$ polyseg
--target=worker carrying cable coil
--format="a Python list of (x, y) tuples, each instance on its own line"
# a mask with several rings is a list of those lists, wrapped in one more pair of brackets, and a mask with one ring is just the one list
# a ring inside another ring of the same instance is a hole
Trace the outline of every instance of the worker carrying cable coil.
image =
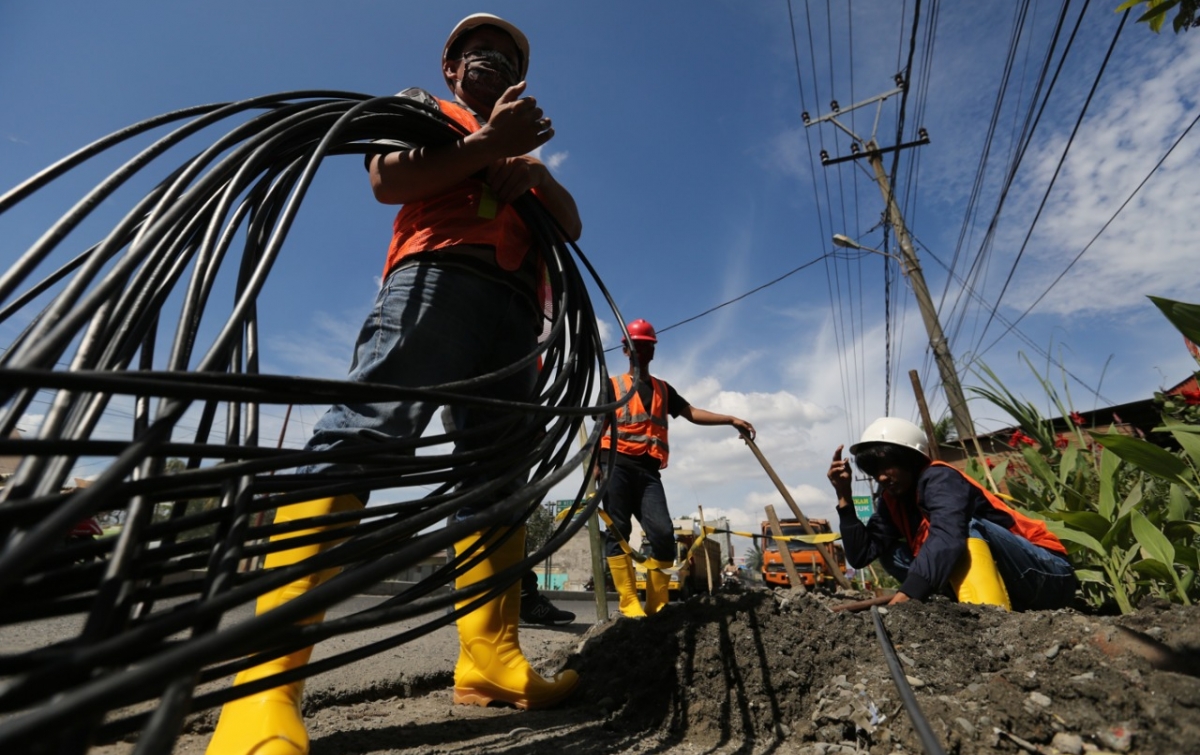
[(1062, 608), (1070, 603), (1079, 584), (1064, 546), (1045, 524), (1015, 511), (974, 480), (944, 462), (930, 460), (925, 432), (909, 421), (891, 417), (875, 420), (849, 449), (858, 468), (877, 482), (879, 504), (866, 524), (858, 518), (852, 505), (850, 461), (842, 459), (842, 445), (834, 453), (828, 476), (838, 496), (838, 511), (847, 560), (858, 569), (878, 559), (885, 570), (902, 583), (891, 604), (947, 592), (963, 603), (991, 604), (1018, 610)]
[[(468, 394), (497, 400), (526, 401), (534, 394), (539, 365), (527, 357), (535, 351), (545, 312), (538, 291), (544, 275), (531, 231), (510, 204), (531, 191), (573, 242), (582, 231), (574, 199), (530, 153), (554, 137), (553, 127), (533, 98), (523, 97), (530, 45), (518, 27), (491, 14), (472, 14), (455, 26), (442, 49), (442, 72), (454, 100), (443, 100), (417, 88), (399, 94), (438, 112), (459, 125), (466, 135), (449, 145), (398, 149), (366, 158), (372, 191), (379, 203), (404, 205), (395, 218), (382, 287), (357, 340), (349, 380), (411, 388), (451, 384), (501, 372), (501, 376)], [(461, 651), (455, 668), (454, 702), (464, 704), (508, 703), (524, 709), (550, 706), (564, 699), (577, 684), (577, 675), (568, 669), (549, 681), (532, 670), (521, 651), (518, 638), (519, 584), (515, 584), (457, 620)], [(301, 681), (225, 704), (208, 753), (307, 753), (308, 738), (300, 712)], [(305, 450), (344, 450), (390, 439), (420, 437), (439, 405), (426, 399), (393, 402), (333, 405), (317, 424)], [(459, 591), (508, 569), (524, 558), (524, 526), (511, 521), (459, 541), (455, 550), (466, 563), (455, 584)], [(454, 453), (465, 456), (501, 441), (514, 424), (533, 420), (498, 407), (450, 404), (459, 431)], [(342, 495), (281, 507), (275, 523), (362, 509), (366, 493)], [(256, 610), (262, 614), (332, 577), (328, 569), (261, 596)], [(307, 664), (311, 646), (241, 672), (236, 685)], [(328, 542), (271, 553), (267, 568), (296, 563), (334, 544)], [(459, 515), (466, 518), (520, 488), (523, 480), (511, 479)], [(300, 471), (344, 479), (360, 470), (351, 462), (309, 466)], [(465, 461), (460, 485), (485, 484), (504, 475), (493, 467), (475, 470)], [(280, 539), (315, 534), (312, 529), (278, 535)]]
[[(697, 425), (732, 425), (742, 434), (753, 440), (756, 431), (747, 420), (694, 407), (664, 381), (650, 375), (649, 366), (654, 356), (657, 337), (654, 329), (647, 320), (637, 319), (628, 324), (629, 341), (623, 340), (623, 352), (630, 360), (629, 372), (611, 378), (609, 402), (621, 399), (633, 391), (628, 403), (616, 411), (616, 461), (610, 468), (605, 463), (608, 455), (601, 452), (595, 472), (609, 480), (602, 504), (611, 520), (606, 536), (605, 551), (619, 600), (619, 609), (624, 616), (637, 618), (655, 614), (668, 600), (670, 575), (665, 571), (674, 565), (676, 551), (674, 531), (659, 471), (666, 468), (669, 456), (668, 427), (669, 416), (682, 416)], [(631, 555), (620, 546), (630, 537), (632, 517), (637, 517), (649, 542), (649, 555), (646, 559), (647, 579), (645, 607), (638, 598)], [(607, 427), (601, 438), (601, 448), (606, 451), (612, 447), (612, 434)]]

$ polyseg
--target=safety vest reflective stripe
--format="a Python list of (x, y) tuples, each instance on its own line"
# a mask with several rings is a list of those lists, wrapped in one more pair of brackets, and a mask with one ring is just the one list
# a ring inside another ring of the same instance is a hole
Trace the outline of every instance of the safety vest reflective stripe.
[[(620, 399), (633, 392), (626, 404), (615, 412), (617, 425), (617, 452), (631, 456), (649, 455), (659, 461), (660, 468), (666, 468), (669, 456), (667, 402), (667, 385), (653, 377), (649, 377), (653, 391), (653, 399), (648, 412), (634, 386), (632, 376), (627, 373), (619, 376), (611, 376), (611, 380), (615, 398)], [(611, 445), (610, 435), (606, 433), (601, 440), (601, 447), (607, 450)]]
[(662, 427), (667, 427), (667, 422), (648, 413), (643, 412), (636, 414), (632, 414), (628, 412), (628, 405), (618, 410), (617, 415), (618, 422), (625, 424), (633, 424), (645, 422), (649, 422)]
[(651, 436), (622, 432), (618, 429), (618, 440), (633, 443), (643, 443), (655, 445), (660, 447), (665, 451), (669, 451), (669, 444), (663, 439)]

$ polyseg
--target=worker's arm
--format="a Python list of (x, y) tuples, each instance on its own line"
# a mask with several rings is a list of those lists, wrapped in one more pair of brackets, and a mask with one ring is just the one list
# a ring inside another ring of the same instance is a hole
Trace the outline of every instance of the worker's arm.
[(732, 425), (742, 434), (753, 440), (755, 436), (755, 430), (749, 421), (729, 415), (719, 414), (689, 405), (679, 413), (695, 425)]
[[(827, 476), (835, 490), (837, 497), (837, 510), (847, 561), (854, 568), (863, 568), (885, 553), (885, 545), (900, 540), (901, 536), (890, 523), (882, 511), (876, 511), (865, 525), (858, 517), (853, 506), (852, 477), (849, 460), (842, 459), (843, 446), (839, 445), (835, 451)], [(888, 605), (906, 602), (910, 597), (902, 591), (898, 591)]]
[(835, 451), (827, 476), (835, 490), (838, 499), (836, 507), (840, 510), (850, 506), (853, 511), (852, 478), (849, 461), (842, 458), (844, 445), (839, 445)]
[(570, 241), (576, 241), (581, 235), (582, 225), (574, 199), (568, 191), (554, 179), (548, 168), (539, 160), (528, 155), (503, 159), (496, 162), (488, 169), (487, 182), (492, 188), (500, 202), (511, 203), (527, 191), (536, 189), (536, 195), (543, 205), (560, 224)]
[(533, 98), (519, 98), (526, 85), (522, 82), (506, 90), (497, 102), (487, 122), (480, 129), (451, 144), (394, 152), (371, 158), (369, 168), (372, 189), (377, 201), (386, 204), (401, 204), (434, 196), (506, 158), (518, 157), (532, 151), (551, 139), (554, 133), (550, 120), (545, 117)]

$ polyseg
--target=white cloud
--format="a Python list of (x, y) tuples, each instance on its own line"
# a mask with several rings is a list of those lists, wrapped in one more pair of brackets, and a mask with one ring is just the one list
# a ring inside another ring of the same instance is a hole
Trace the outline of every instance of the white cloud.
[(569, 155), (569, 152), (564, 151), (552, 153), (548, 156), (545, 162), (548, 167), (552, 170), (557, 170), (567, 159)]
[(569, 151), (553, 152), (547, 152), (543, 144), (528, 154), (540, 161), (553, 171), (555, 171), (563, 165), (569, 156)]
[[(1093, 238), (1193, 120), (1195, 104), (1182, 98), (1200, 74), (1200, 53), (1194, 47), (1161, 45), (1146, 50), (1148, 61), (1136, 67), (1109, 66), (1105, 86), (1076, 137), (1023, 260), (1006, 300), (1010, 307), (1025, 309)], [(1106, 314), (1143, 305), (1147, 294), (1188, 298), (1200, 285), (1200, 268), (1194, 264), (1194, 241), (1200, 233), (1200, 220), (1192, 206), (1200, 188), (1200, 175), (1192, 168), (1200, 159), (1199, 133), (1185, 138), (1135, 197), (1038, 308), (1039, 312), (1061, 314)], [(1066, 131), (1039, 143), (1025, 161), (1026, 171), (1015, 193), (1011, 224), (1006, 230), (1002, 244), (1015, 252), (1066, 144)], [(1145, 81), (1146, 70), (1157, 74)]]
[(600, 336), (601, 342), (606, 346), (612, 342), (615, 338), (614, 334), (616, 330), (615, 325), (611, 324), (607, 321), (597, 317), (595, 322)]
[(361, 309), (334, 314), (321, 310), (314, 311), (308, 328), (272, 336), (268, 340), (268, 347), (265, 353), (270, 359), (270, 364), (264, 366), (264, 372), (343, 380), (346, 376), (365, 311)]

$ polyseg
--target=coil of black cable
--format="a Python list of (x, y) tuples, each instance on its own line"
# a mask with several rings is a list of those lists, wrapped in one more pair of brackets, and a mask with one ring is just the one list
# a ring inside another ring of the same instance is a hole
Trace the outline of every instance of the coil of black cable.
[[(331, 91), (297, 91), (189, 108), (136, 123), (80, 149), (0, 196), (0, 215), (19, 212), (29, 196), (102, 156), (138, 149), (66, 212), (0, 278), (0, 322), (20, 329), (0, 357), (0, 454), (22, 458), (0, 494), (0, 625), (76, 615), (82, 627), (69, 641), (0, 656), (0, 749), (46, 746), (58, 752), (85, 752), (90, 743), (140, 729), (138, 752), (168, 752), (186, 714), (381, 652), (454, 621), (453, 600), (488, 601), (520, 576), (514, 568), (453, 597), (439, 591), (480, 556), (452, 560), (433, 575), (374, 608), (320, 624), (295, 623), (440, 552), (465, 535), (526, 516), (598, 446), (598, 424), (582, 449), (574, 445), (585, 418), (611, 412), (620, 404), (591, 404), (607, 374), (583, 266), (624, 329), (624, 323), (591, 265), (531, 194), (514, 203), (541, 253), (552, 307), (543, 340), (517, 365), (457, 383), (418, 389), (261, 373), (257, 302), (312, 180), (325, 161), (460, 139), (462, 128), (435, 110), (408, 99)], [(369, 448), (312, 452), (278, 448), (261, 438), (260, 406), (401, 400), (502, 408), (537, 420), (509, 424), (498, 443), (464, 457), (443, 450), (464, 435), (458, 431), (381, 442)], [(195, 686), (326, 638), (417, 616), (429, 617), (417, 628), (260, 682), (195, 696)], [(370, 508), (370, 516), (335, 514), (276, 525), (264, 513), (290, 503), (359, 490), (411, 492)], [(303, 575), (340, 566), (338, 576), (275, 610), (233, 626), (219, 627), (223, 614)], [(107, 234), (81, 251), (63, 242), (99, 205), (136, 180), (153, 182)], [(273, 550), (270, 536), (313, 528), (324, 531), (287, 540), (287, 547), (336, 539), (343, 542), (294, 566), (266, 571), (238, 567)], [(541, 363), (534, 395), (521, 403), (481, 398), (478, 389), (534, 362)], [(120, 511), (120, 537), (63, 545), (74, 524), (101, 511)], [(585, 500), (580, 487), (572, 515), (519, 568), (540, 561), (578, 531), (600, 498)], [(352, 479), (296, 475), (303, 464), (344, 461), (352, 456), (368, 470)], [(99, 437), (97, 430), (117, 400), (134, 404), (122, 438)], [(86, 487), (65, 491), (77, 462), (101, 458), (103, 471)], [(175, 151), (214, 131), (220, 134), (183, 162), (169, 162)], [(450, 515), (482, 500), (492, 504), (460, 522)], [(33, 434), (15, 435), (47, 403)], [(155, 700), (154, 714), (129, 712), (128, 707)], [(215, 507), (188, 506), (205, 498), (220, 501)], [(168, 470), (167, 460), (178, 458), (184, 468)]]

